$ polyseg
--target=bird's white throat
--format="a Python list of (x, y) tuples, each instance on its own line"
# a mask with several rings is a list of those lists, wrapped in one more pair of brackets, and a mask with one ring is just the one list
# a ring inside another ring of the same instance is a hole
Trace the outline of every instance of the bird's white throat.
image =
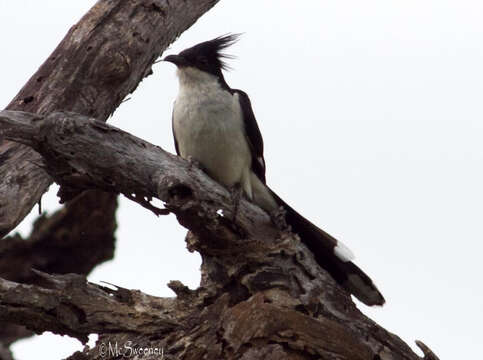
[(206, 86), (220, 87), (220, 85), (217, 77), (211, 74), (197, 69), (193, 67), (183, 67), (177, 69), (177, 75), (179, 79), (180, 90), (184, 87), (190, 87), (188, 88), (197, 87), (208, 87)]

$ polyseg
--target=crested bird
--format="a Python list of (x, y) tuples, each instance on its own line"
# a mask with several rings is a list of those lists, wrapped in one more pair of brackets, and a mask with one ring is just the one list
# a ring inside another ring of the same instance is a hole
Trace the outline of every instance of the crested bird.
[(178, 54), (166, 56), (163, 60), (176, 65), (179, 84), (179, 91), (173, 107), (172, 126), (176, 153), (183, 158), (196, 161), (209, 176), (229, 189), (238, 189), (250, 200), (268, 213), (273, 214), (282, 209), (286, 222), (313, 254), (318, 264), (323, 268), (348, 292), (367, 305), (383, 305), (385, 301), (382, 295), (369, 277), (356, 265), (352, 262), (353, 256), (351, 251), (342, 243), (309, 221), (292, 208), (267, 186), (265, 173), (266, 169), (263, 153), (264, 148), (263, 141), (248, 95), (242, 90), (229, 88), (222, 71), (227, 69), (226, 59), (231, 57), (223, 51), (237, 41), (238, 35), (228, 34), (196, 45), (182, 51)]

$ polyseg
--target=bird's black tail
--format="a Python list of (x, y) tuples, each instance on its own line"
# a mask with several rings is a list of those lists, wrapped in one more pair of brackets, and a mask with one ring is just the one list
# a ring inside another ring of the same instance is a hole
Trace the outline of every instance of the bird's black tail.
[(322, 267), (346, 290), (368, 306), (377, 305), (383, 305), (386, 301), (372, 281), (360, 268), (350, 261), (351, 255), (350, 251), (345, 246), (330, 235), (313, 224), (298, 213), (272, 191), (272, 195), (280, 206), (283, 206), (286, 212), (286, 223), (291, 226), (293, 232), (297, 233), (300, 237), (303, 243), (311, 250), (318, 264)]

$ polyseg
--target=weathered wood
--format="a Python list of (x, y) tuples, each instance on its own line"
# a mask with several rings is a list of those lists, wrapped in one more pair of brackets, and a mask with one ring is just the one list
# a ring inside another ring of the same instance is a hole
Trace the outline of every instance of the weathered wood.
[[(78, 23), (71, 28), (66, 36), (50, 56), (11, 102), (6, 109), (26, 111), (39, 114), (46, 114), (56, 110), (72, 111), (91, 116), (104, 121), (111, 115), (127, 94), (133, 92), (141, 80), (151, 72), (151, 65), (167, 46), (209, 9), (216, 4), (218, 0), (198, 0), (194, 1), (178, 0), (112, 0), (98, 2)], [(0, 238), (4, 236), (16, 226), (29, 212), (48, 188), (52, 180), (42, 168), (37, 165), (40, 161), (40, 156), (31, 149), (16, 143), (4, 141), (0, 144), (0, 215)]]
[[(177, 327), (175, 316), (174, 299), (163, 299), (150, 296), (134, 291), (130, 291), (120, 288), (115, 290), (89, 283), (82, 275), (72, 274), (52, 276), (41, 272), (34, 271), (48, 283), (48, 287), (40, 287), (11, 282), (0, 278), (0, 320), (14, 321), (23, 324), (32, 330), (41, 333), (47, 329), (59, 334), (64, 334), (76, 338), (85, 343), (88, 339), (88, 334), (100, 332), (115, 333), (122, 332), (149, 335), (153, 333), (164, 333)], [(133, 318), (133, 309), (137, 309)]]
[[(115, 215), (117, 203), (115, 194), (96, 191), (86, 191), (61, 210), (50, 217), (43, 215), (36, 220), (29, 238), (24, 238), (17, 234), (7, 237), (0, 242), (0, 277), (12, 281), (28, 284), (37, 284), (38, 277), (33, 274), (31, 270), (33, 268), (44, 272), (88, 274), (95, 266), (113, 258), (115, 240), (114, 233), (117, 227)], [(98, 209), (100, 204), (102, 210)]]
[[(26, 110), (41, 114), (57, 109), (69, 109), (86, 114), (95, 114), (98, 119), (106, 120), (126, 95), (134, 90), (140, 81), (151, 72), (151, 65), (156, 58), (175, 38), (215, 4), (218, 0), (185, 1), (181, 0), (161, 1), (130, 1), (115, 0), (111, 1), (99, 1), (69, 32), (52, 54), (31, 78), (9, 105), (8, 109)], [(62, 209), (49, 218), (43, 217), (36, 230), (41, 230), (42, 238), (33, 235), (25, 244), (17, 235), (14, 239), (3, 239), (2, 264), (8, 278), (21, 282), (36, 283), (27, 266), (31, 264), (43, 270), (58, 273), (69, 271), (86, 274), (94, 266), (111, 256), (115, 240), (113, 222), (116, 199), (112, 196), (93, 189), (93, 193), (76, 198), (73, 204)], [(52, 180), (40, 165), (42, 160), (37, 153), (30, 148), (13, 142), (4, 141), (0, 138), (0, 218), (0, 239), (19, 223), (48, 188)], [(5, 323), (0, 332), (0, 341), (7, 345), (20, 338), (31, 335), (25, 329)], [(70, 253), (90, 245), (100, 237), (104, 240), (97, 242), (82, 262), (71, 261)], [(70, 230), (74, 220), (76, 224), (75, 229), (100, 230), (91, 238), (92, 232), (83, 236)], [(70, 237), (65, 248), (57, 247), (56, 240), (68, 233)], [(17, 273), (8, 271), (16, 268), (9, 265), (15, 261), (22, 265)], [(80, 215), (91, 209), (94, 217)], [(37, 254), (33, 253), (35, 249), (44, 249)], [(100, 217), (93, 214), (105, 214)], [(93, 219), (96, 225), (92, 226)]]
[(416, 345), (420, 348), (424, 355), (424, 356), (423, 360), (439, 360), (439, 357), (435, 355), (431, 349), (421, 341), (417, 340), (416, 341)]
[[(0, 130), (5, 137), (32, 147), (43, 156), (46, 170), (59, 183), (74, 190), (97, 188), (107, 191), (130, 194), (140, 202), (156, 197), (166, 203), (166, 208), (177, 216), (179, 222), (190, 230), (186, 240), (191, 251), (198, 251), (202, 257), (202, 281), (199, 289), (191, 291), (178, 282), (169, 284), (178, 297), (173, 301), (171, 319), (178, 325), (162, 335), (142, 336), (135, 323), (126, 318), (125, 330), (115, 333), (108, 325), (102, 330), (85, 325), (82, 334), (74, 334), (84, 339), (88, 332), (103, 333), (95, 348), (75, 355), (71, 359), (94, 359), (108, 342), (135, 341), (139, 347), (164, 348), (166, 358), (187, 359), (351, 359), (398, 359), (415, 360), (420, 359), (404, 342), (363, 315), (356, 307), (349, 296), (315, 261), (312, 255), (296, 236), (285, 229), (278, 229), (261, 209), (244, 200), (239, 205), (236, 220), (232, 220), (233, 204), (229, 192), (213, 181), (194, 165), (164, 151), (160, 148), (102, 122), (73, 113), (54, 113), (41, 118), (22, 113), (0, 111)], [(37, 319), (44, 326), (33, 328), (67, 333), (63, 328)], [(6, 310), (1, 315), (5, 321), (27, 321), (18, 313), (10, 316)], [(135, 319), (146, 311), (133, 305), (126, 310)], [(17, 284), (10, 284), (6, 291), (15, 292)], [(12, 307), (0, 299), (0, 305), (7, 309)], [(33, 303), (25, 306), (25, 312), (34, 307)], [(30, 292), (45, 290), (32, 287)]]
[[(114, 254), (115, 240), (117, 198), (115, 194), (98, 191), (85, 191), (60, 210), (49, 216), (43, 214), (34, 222), (32, 231), (28, 237), (24, 238), (17, 234), (5, 238), (0, 241), (0, 277), (8, 280), (26, 284), (42, 284), (42, 280), (31, 271), (32, 268), (46, 272), (52, 272), (60, 274), (74, 273), (87, 275), (95, 266), (112, 258)], [(23, 327), (11, 324), (3, 324), (0, 330), (0, 342), (7, 346), (18, 339), (33, 335)]]

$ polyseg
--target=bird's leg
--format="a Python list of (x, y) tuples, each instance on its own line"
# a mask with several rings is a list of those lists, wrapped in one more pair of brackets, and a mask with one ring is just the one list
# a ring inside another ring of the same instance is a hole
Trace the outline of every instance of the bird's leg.
[(291, 231), (291, 227), (287, 224), (286, 219), (286, 211), (284, 207), (280, 205), (280, 207), (270, 213), (270, 217), (273, 223), (279, 230), (284, 231)]
[(236, 183), (230, 190), (230, 192), (234, 208), (233, 210), (233, 214), (232, 221), (236, 223), (236, 218), (238, 213), (239, 207), (241, 200), (243, 192), (243, 189), (240, 183)]
[(188, 161), (189, 165), (189, 170), (192, 170), (193, 167), (196, 167), (203, 170), (203, 169), (199, 161), (198, 161), (191, 156), (188, 156), (186, 160)]

